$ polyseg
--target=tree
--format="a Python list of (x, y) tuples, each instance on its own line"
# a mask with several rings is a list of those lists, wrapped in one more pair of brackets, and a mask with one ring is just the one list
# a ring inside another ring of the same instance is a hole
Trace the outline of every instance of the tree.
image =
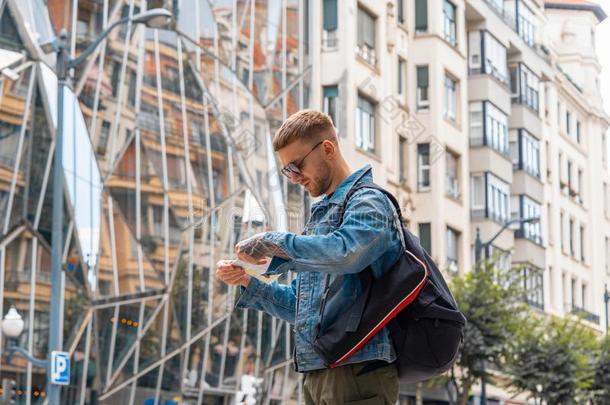
[(525, 319), (511, 343), (511, 353), (508, 358), (506, 371), (510, 374), (511, 380), (507, 387), (511, 392), (518, 393), (529, 392), (531, 396), (549, 404), (562, 404), (583, 403), (591, 397), (594, 376), (593, 359), (598, 343), (594, 332), (580, 322), (567, 318), (546, 317), (534, 314)]
[(610, 404), (610, 336), (606, 335), (606, 338), (602, 341), (596, 357), (595, 366), (595, 374), (593, 390), (593, 403), (598, 404)]
[(464, 331), (464, 339), (459, 356), (451, 371), (427, 384), (444, 384), (451, 399), (456, 397), (457, 402), (462, 405), (467, 404), (472, 386), (482, 378), (488, 379), (487, 367), (502, 367), (512, 337), (517, 330), (526, 308), (523, 298), (522, 280), (518, 270), (506, 270), (496, 267), (494, 261), (487, 261), (481, 265), (479, 269), (451, 279), (451, 290), (458, 304), (468, 321)]

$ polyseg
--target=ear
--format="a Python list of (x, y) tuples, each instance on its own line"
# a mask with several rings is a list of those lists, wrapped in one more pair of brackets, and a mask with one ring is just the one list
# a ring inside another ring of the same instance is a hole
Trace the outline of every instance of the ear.
[(321, 146), (323, 149), (325, 158), (329, 160), (333, 159), (337, 154), (338, 152), (338, 145), (336, 145), (332, 140), (328, 140), (328, 139), (323, 142)]

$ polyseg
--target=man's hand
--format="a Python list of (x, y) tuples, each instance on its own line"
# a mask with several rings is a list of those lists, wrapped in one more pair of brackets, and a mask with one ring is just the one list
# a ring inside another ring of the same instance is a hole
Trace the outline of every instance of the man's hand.
[(279, 256), (287, 259), (288, 255), (278, 246), (265, 239), (265, 233), (259, 233), (244, 240), (235, 245), (235, 252), (240, 260), (253, 264), (261, 265), (267, 263), (267, 257)]
[(225, 283), (229, 285), (240, 285), (244, 287), (248, 287), (251, 277), (246, 273), (244, 269), (238, 266), (234, 266), (230, 260), (220, 260), (217, 264), (216, 273), (216, 277)]

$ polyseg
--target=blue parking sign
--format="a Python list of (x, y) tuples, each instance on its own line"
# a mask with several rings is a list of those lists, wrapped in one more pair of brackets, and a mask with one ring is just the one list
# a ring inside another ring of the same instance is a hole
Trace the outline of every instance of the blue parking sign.
[(57, 351), (53, 351), (51, 357), (51, 383), (61, 385), (68, 385), (70, 380), (70, 363), (69, 354), (66, 352)]

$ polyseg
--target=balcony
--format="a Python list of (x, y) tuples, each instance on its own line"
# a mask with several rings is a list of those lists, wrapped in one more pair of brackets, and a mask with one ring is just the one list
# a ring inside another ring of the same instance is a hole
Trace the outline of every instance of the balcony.
[(505, 10), (503, 5), (503, 1), (493, 0), (484, 0), (491, 10), (509, 26), (512, 30), (516, 31), (517, 27), (516, 20), (515, 16), (512, 15)]
[(567, 308), (570, 313), (579, 317), (580, 318), (598, 325), (600, 324), (600, 316), (589, 311), (581, 307), (577, 306), (573, 304), (566, 304)]
[(376, 58), (375, 49), (368, 46), (364, 44), (363, 44), (356, 47), (356, 52), (357, 56), (358, 56), (366, 62), (374, 66), (376, 65)]
[(542, 311), (544, 310), (544, 303), (541, 301), (540, 300), (531, 298), (526, 296), (525, 298), (524, 296), (524, 302), (530, 306), (536, 309), (538, 309)]

